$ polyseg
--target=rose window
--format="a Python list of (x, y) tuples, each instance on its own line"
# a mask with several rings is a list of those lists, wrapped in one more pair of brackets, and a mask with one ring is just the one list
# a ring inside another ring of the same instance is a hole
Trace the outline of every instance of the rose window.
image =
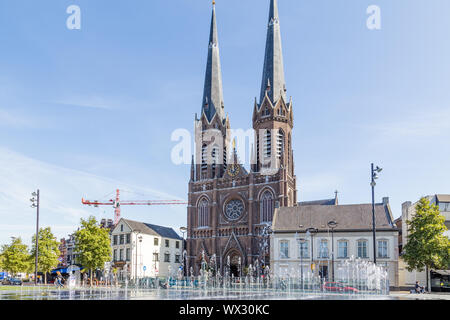
[(240, 218), (242, 215), (244, 211), (244, 205), (242, 201), (240, 200), (231, 200), (226, 204), (225, 209), (225, 215), (228, 219), (232, 220), (236, 220)]

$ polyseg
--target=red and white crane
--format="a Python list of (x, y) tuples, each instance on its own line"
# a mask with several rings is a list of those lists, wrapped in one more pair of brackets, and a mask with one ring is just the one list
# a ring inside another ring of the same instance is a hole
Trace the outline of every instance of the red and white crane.
[(82, 204), (85, 205), (97, 207), (100, 206), (113, 206), (114, 210), (114, 226), (120, 221), (121, 206), (126, 205), (145, 205), (149, 206), (168, 205), (187, 205), (188, 203), (182, 200), (126, 200), (120, 201), (120, 190), (117, 188), (115, 200), (113, 199), (101, 201), (96, 200), (92, 201), (82, 198)]

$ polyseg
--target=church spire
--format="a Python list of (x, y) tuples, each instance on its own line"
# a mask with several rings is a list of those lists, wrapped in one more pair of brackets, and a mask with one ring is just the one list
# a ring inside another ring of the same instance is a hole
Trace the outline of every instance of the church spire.
[[(260, 101), (262, 103), (266, 94), (266, 91), (272, 103), (274, 103), (282, 97), (286, 103), (285, 81), (282, 49), (281, 34), (278, 11), (278, 4), (277, 0), (270, 0), (270, 11), (269, 16), (264, 65)], [(268, 83), (270, 83), (270, 87), (268, 87)]]
[(215, 1), (213, 1), (213, 6), (209, 42), (207, 66), (206, 70), (202, 108), (209, 122), (211, 121), (216, 113), (217, 113), (222, 121), (224, 118), (222, 77), (220, 59), (218, 35), (215, 8)]

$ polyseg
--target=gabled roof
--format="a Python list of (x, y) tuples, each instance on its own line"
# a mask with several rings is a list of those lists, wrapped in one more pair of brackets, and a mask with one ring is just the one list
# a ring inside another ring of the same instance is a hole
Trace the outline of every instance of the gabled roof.
[[(335, 220), (338, 224), (335, 231), (343, 230), (352, 231), (372, 230), (372, 204), (358, 204), (356, 205), (314, 205), (291, 207), (284, 207), (276, 209), (272, 227), (275, 232), (283, 232), (304, 230), (311, 227), (324, 231), (328, 230), (328, 221)], [(397, 230), (394, 223), (390, 212), (389, 205), (385, 204), (376, 204), (375, 208), (376, 230)], [(299, 226), (303, 226), (301, 229)]]
[(127, 224), (129, 225), (132, 230), (133, 231), (137, 231), (144, 234), (148, 234), (150, 235), (179, 240), (183, 240), (172, 228), (168, 227), (159, 226), (145, 223), (135, 221), (126, 219), (120, 219), (122, 220)]
[(181, 240), (183, 240), (173, 229), (169, 227), (165, 227), (156, 225), (148, 224), (145, 223), (145, 225), (149, 228), (153, 230), (157, 233), (162, 237), (167, 238)]
[(317, 205), (337, 205), (336, 197), (332, 199), (319, 200), (311, 201), (307, 201), (299, 202), (298, 205), (300, 206)]
[(450, 202), (450, 194), (439, 194), (441, 195), (436, 195), (436, 197), (438, 201), (438, 202), (442, 203), (443, 202)]

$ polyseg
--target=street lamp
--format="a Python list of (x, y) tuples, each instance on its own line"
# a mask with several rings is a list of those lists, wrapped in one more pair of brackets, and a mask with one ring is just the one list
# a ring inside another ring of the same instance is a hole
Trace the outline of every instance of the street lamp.
[[(306, 239), (302, 238), (297, 234), (296, 234), (298, 242), (299, 242), (299, 249), (300, 259), (301, 277), (301, 286), (303, 290), (303, 246), (306, 241)], [(303, 225), (300, 225), (299, 228), (303, 228)]]
[(332, 232), (332, 282), (334, 282), (334, 230), (337, 226), (338, 225), (336, 221), (333, 220), (328, 222), (328, 227), (331, 228)]
[(31, 207), (37, 209), (36, 231), (35, 248), (36, 246), (35, 253), (35, 285), (37, 285), (38, 262), (38, 254), (39, 250), (38, 246), (39, 220), (39, 216), (40, 196), (40, 192), (38, 188), (37, 192), (33, 192), (32, 194), (32, 198), (30, 200), (32, 203)]
[(306, 235), (311, 237), (311, 269), (314, 273), (313, 265), (314, 267), (314, 260), (313, 255), (314, 249), (313, 251), (314, 239), (314, 233), (317, 233), (319, 229), (311, 227), (306, 230)]
[(374, 168), (374, 164), (372, 162), (371, 167), (371, 184), (370, 184), (372, 188), (372, 215), (373, 235), (373, 248), (374, 262), (376, 265), (376, 232), (375, 213), (375, 188), (376, 184), (375, 180), (379, 178), (378, 175), (383, 169), (379, 167)]
[(188, 229), (185, 227), (180, 227), (180, 229), (179, 229), (183, 236), (183, 250), (182, 254), (183, 264), (184, 270), (183, 271), (185, 276), (187, 276), (187, 254), (183, 253), (185, 252), (187, 247), (185, 241), (185, 234), (186, 234)]
[(185, 239), (185, 233), (187, 233), (187, 228), (185, 227), (180, 227), (180, 229), (179, 229), (183, 236), (183, 249), (185, 249), (184, 241)]

